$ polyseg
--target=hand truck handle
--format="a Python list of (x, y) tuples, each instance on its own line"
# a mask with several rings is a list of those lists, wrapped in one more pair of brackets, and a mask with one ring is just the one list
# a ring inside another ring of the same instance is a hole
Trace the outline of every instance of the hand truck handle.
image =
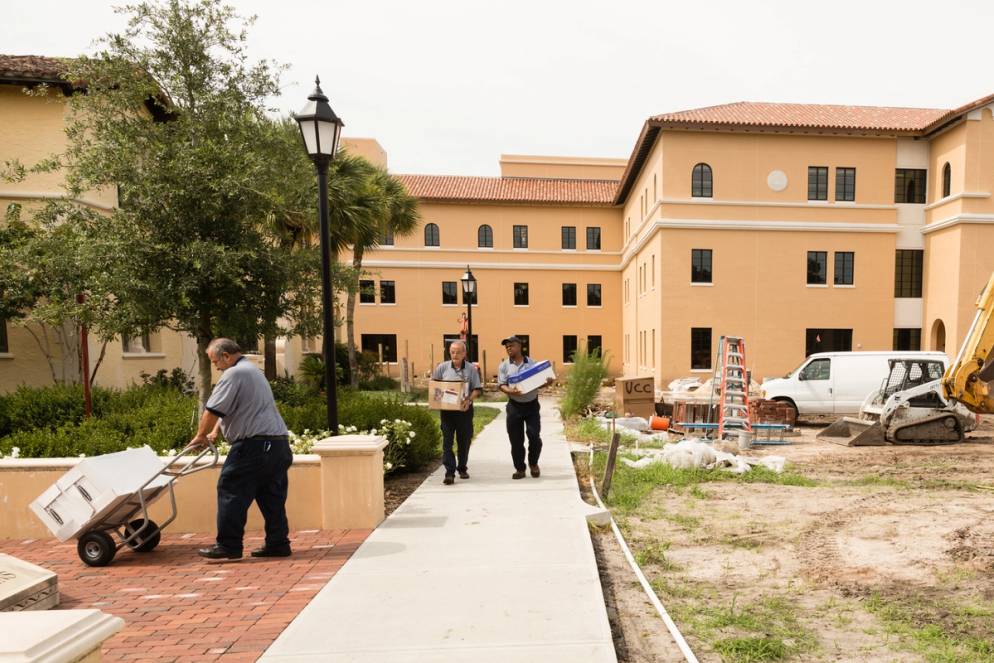
[[(214, 443), (208, 442), (206, 447), (199, 450), (194, 447), (184, 447), (163, 469), (161, 474), (174, 477), (183, 477), (216, 466), (219, 460), (220, 455)], [(181, 469), (170, 469), (181, 459), (194, 453), (198, 454)], [(199, 461), (209, 454), (212, 456), (210, 463), (200, 465)]]

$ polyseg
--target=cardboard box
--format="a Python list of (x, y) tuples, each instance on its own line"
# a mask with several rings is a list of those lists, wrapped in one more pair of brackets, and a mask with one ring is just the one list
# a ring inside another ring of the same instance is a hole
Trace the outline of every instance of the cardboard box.
[(620, 415), (630, 413), (635, 416), (647, 417), (655, 413), (655, 396), (654, 377), (635, 377), (633, 378), (619, 378), (615, 379), (616, 397), (616, 407)]
[(522, 370), (518, 374), (508, 377), (508, 387), (517, 387), (523, 395), (545, 385), (548, 379), (555, 379), (556, 376), (554, 372), (550, 361), (541, 361), (533, 364)]
[(461, 405), (464, 398), (468, 396), (469, 388), (469, 383), (461, 381), (452, 381), (430, 380), (428, 389), (429, 405), (430, 409), (439, 410), (450, 410), (457, 411), (462, 409)]

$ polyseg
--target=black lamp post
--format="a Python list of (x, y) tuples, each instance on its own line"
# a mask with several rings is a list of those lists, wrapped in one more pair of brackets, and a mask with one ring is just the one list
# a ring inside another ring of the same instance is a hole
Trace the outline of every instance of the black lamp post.
[(461, 279), (463, 293), (467, 306), (467, 360), (472, 362), (472, 305), (476, 292), (476, 280), (471, 271), (469, 265)]
[(328, 167), (335, 155), (344, 123), (333, 111), (320, 87), (320, 80), (316, 77), (316, 87), (308, 98), (308, 103), (294, 118), (298, 123), (305, 148), (316, 167), (319, 188), (318, 197), (320, 244), (322, 262), (323, 322), (323, 348), (327, 402), (327, 424), (332, 435), (337, 435), (338, 429), (335, 359), (331, 273), (331, 259), (328, 211)]

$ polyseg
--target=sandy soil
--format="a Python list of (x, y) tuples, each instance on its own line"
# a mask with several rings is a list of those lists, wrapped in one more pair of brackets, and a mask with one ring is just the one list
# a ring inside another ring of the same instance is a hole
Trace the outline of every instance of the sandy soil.
[[(792, 470), (819, 483), (812, 487), (738, 482), (705, 482), (691, 489), (660, 486), (642, 504), (637, 515), (622, 519), (629, 544), (636, 550), (663, 550), (642, 566), (659, 589), (658, 593), (702, 661), (763, 660), (716, 654), (714, 642), (738, 635), (755, 635), (755, 630), (736, 631), (733, 618), (764, 613), (767, 605), (776, 605), (785, 629), (768, 628), (791, 646), (790, 661), (925, 661), (929, 652), (897, 633), (880, 617), (879, 600), (899, 608), (913, 627), (931, 626), (959, 637), (974, 636), (989, 644), (994, 589), (994, 417), (989, 417), (967, 443), (949, 446), (848, 448), (814, 440), (819, 426), (805, 425), (791, 445), (756, 449), (748, 455), (784, 455)], [(614, 582), (618, 611), (630, 613), (626, 633), (652, 629), (659, 617), (638, 608), (638, 586), (632, 582)], [(632, 646), (629, 661), (671, 660)], [(626, 570), (600, 545), (611, 575), (622, 577)], [(968, 660), (994, 660), (993, 653), (974, 656)]]

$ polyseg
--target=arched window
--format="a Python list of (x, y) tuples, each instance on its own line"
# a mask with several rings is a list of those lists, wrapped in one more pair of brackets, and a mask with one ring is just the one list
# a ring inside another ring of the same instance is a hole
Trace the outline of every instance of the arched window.
[(478, 227), (478, 248), (493, 248), (493, 232), (491, 226), (485, 224)]
[(932, 345), (932, 350), (939, 351), (945, 351), (945, 327), (943, 321), (940, 319), (936, 319), (933, 324), (931, 337)]
[(943, 167), (942, 196), (943, 197), (947, 197), (950, 195), (951, 187), (951, 168), (948, 162)]
[(440, 238), (438, 224), (430, 223), (425, 226), (424, 237), (424, 242), (425, 246), (440, 246)]
[(693, 167), (692, 176), (692, 197), (702, 197), (709, 198), (713, 196), (713, 180), (711, 167), (705, 163), (698, 163)]

